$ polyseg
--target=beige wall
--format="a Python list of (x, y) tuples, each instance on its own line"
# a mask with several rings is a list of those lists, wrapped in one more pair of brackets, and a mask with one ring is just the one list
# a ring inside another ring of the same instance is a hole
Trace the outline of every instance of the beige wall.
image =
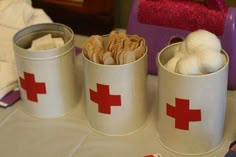
[[(128, 19), (131, 5), (132, 4), (132, 0), (115, 0), (115, 27), (118, 28), (126, 28), (127, 26)], [(226, 4), (232, 6), (236, 7), (236, 0), (226, 0)], [(204, 0), (200, 0), (202, 1)]]

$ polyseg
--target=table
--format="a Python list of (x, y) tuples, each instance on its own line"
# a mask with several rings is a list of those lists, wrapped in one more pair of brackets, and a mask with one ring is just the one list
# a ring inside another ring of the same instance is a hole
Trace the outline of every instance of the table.
[[(94, 157), (142, 157), (151, 154), (160, 153), (164, 157), (180, 157), (182, 156), (169, 151), (161, 145), (158, 139), (156, 125), (156, 121), (155, 117), (156, 113), (157, 99), (158, 77), (153, 75), (148, 75), (148, 101), (147, 105), (150, 107), (150, 111), (147, 123), (143, 129), (133, 134), (126, 136), (106, 136), (96, 133), (89, 127), (85, 112), (83, 86), (83, 69), (82, 58), (81, 54), (76, 57), (76, 65), (77, 69), (76, 74), (78, 80), (81, 93), (78, 93), (80, 100), (76, 109), (72, 112), (60, 118), (44, 119), (35, 118), (25, 113), (22, 109), (22, 102), (21, 100), (12, 106), (6, 109), (0, 109), (0, 157)], [(228, 91), (226, 116), (225, 123), (225, 131), (222, 145), (215, 152), (200, 156), (203, 157), (223, 157), (228, 150), (229, 144), (236, 139), (236, 127), (235, 123), (236, 115), (236, 91)]]

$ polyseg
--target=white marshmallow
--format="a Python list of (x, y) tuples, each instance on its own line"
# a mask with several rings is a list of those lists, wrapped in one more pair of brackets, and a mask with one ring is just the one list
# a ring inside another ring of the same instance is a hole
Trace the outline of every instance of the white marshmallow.
[(197, 56), (193, 55), (187, 55), (183, 57), (177, 62), (175, 70), (175, 72), (186, 75), (197, 75), (202, 74), (200, 70), (200, 66)]
[(51, 34), (48, 34), (32, 41), (31, 51), (32, 50), (46, 50), (54, 48), (54, 44)]
[(62, 38), (58, 37), (56, 38), (51, 38), (53, 39), (54, 47), (57, 48), (62, 47), (64, 44), (64, 40)]
[(221, 45), (220, 41), (215, 34), (212, 33), (205, 30), (198, 30), (189, 34), (186, 38), (183, 43), (185, 46), (188, 53), (195, 53), (193, 52), (198, 51), (198, 47), (199, 48), (202, 46), (204, 46), (217, 52), (220, 52), (221, 50)]
[(32, 44), (30, 50), (47, 50), (60, 47), (64, 45), (64, 42), (62, 38), (52, 38), (52, 35), (50, 34), (46, 34), (48, 35), (45, 35), (39, 38), (32, 41)]

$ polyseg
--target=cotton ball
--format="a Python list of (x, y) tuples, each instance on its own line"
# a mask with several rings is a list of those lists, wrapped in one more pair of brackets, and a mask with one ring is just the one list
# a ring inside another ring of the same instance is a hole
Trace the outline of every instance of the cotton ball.
[(223, 60), (224, 66), (227, 62), (227, 57), (222, 53), (221, 53)]
[(224, 63), (224, 58), (220, 52), (215, 52), (214, 50), (210, 49), (201, 49), (201, 51), (197, 52), (197, 55), (199, 59), (201, 72), (205, 74), (214, 72), (218, 70), (222, 67), (223, 67)]
[(183, 57), (178, 61), (176, 65), (175, 72), (178, 73), (186, 75), (197, 75), (202, 74), (200, 70), (199, 62), (197, 56), (193, 55), (188, 55)]
[(175, 57), (171, 58), (165, 65), (165, 67), (168, 71), (172, 72), (175, 72), (176, 63), (180, 60), (178, 59), (180, 58)]
[(179, 59), (183, 57), (185, 55), (183, 54), (178, 51), (177, 51), (175, 52), (174, 53), (174, 57), (173, 57), (165, 64), (165, 68), (169, 71), (171, 72), (175, 72), (176, 63), (180, 60)]
[(180, 43), (176, 50), (177, 51), (183, 54), (189, 54), (189, 52), (187, 50), (186, 46), (186, 42), (184, 41)]
[(197, 49), (202, 46), (206, 47), (213, 50), (217, 52), (220, 52), (221, 50), (221, 45), (220, 41), (216, 35), (212, 33), (205, 30), (198, 30), (189, 34), (186, 38), (184, 42), (186, 49), (188, 52), (192, 53), (199, 50)]
[(176, 57), (180, 59), (181, 58), (185, 56), (186, 55), (188, 54), (185, 54), (180, 51), (175, 51), (174, 53), (174, 57)]

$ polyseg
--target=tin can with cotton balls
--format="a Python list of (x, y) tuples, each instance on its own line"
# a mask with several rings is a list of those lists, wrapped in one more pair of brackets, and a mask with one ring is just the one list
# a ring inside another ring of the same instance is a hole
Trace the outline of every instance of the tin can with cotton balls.
[(172, 60), (176, 55), (176, 51), (178, 51), (185, 41), (176, 43), (163, 48), (157, 56), (156, 61), (158, 68), (159, 77), (158, 78), (158, 111), (157, 122), (158, 134), (161, 144), (169, 150), (178, 154), (191, 155), (200, 155), (208, 153), (215, 150), (221, 146), (224, 132), (224, 124), (226, 105), (227, 89), (228, 69), (229, 59), (227, 54), (222, 48), (219, 52), (215, 51), (211, 48), (200, 48), (198, 45), (197, 49), (193, 49), (196, 53), (192, 51), (184, 52), (186, 54), (178, 58), (172, 66), (172, 68), (168, 68), (168, 62)]

